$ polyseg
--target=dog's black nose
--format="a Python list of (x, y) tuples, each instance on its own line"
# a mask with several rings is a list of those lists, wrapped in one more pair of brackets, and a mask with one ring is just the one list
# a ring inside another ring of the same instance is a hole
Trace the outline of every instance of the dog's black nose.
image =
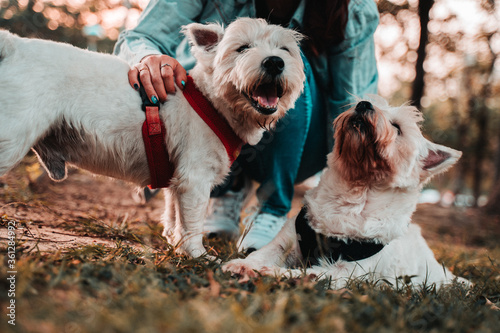
[(265, 71), (269, 74), (273, 76), (276, 76), (282, 73), (284, 69), (285, 65), (285, 64), (282, 58), (275, 56), (272, 56), (265, 58), (262, 63), (262, 66)]
[(370, 102), (366, 101), (361, 101), (356, 105), (355, 110), (358, 113), (373, 112), (374, 110), (373, 106)]

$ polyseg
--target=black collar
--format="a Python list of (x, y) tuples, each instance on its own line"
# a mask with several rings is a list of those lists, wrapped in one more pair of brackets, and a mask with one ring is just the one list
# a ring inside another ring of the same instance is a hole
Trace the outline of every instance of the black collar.
[(160, 108), (160, 102), (154, 103), (151, 102), (142, 84), (141, 84), (139, 89), (139, 93), (142, 101), (142, 106), (141, 104), (142, 111), (146, 112), (146, 107), (156, 107)]
[(299, 244), (304, 260), (307, 266), (313, 266), (318, 264), (321, 257), (329, 259), (332, 263), (338, 261), (340, 258), (345, 261), (356, 261), (368, 258), (374, 255), (383, 249), (384, 245), (376, 243), (372, 241), (360, 241), (350, 240), (344, 241), (334, 237), (329, 237), (315, 232), (311, 227), (307, 218), (307, 207), (304, 206), (296, 219), (295, 225)]

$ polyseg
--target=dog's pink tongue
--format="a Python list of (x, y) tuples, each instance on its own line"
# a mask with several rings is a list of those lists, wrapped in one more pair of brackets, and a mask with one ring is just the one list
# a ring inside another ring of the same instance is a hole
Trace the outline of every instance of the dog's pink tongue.
[(255, 92), (254, 92), (252, 97), (261, 105), (265, 107), (272, 108), (277, 106), (279, 99), (277, 95), (276, 87), (268, 87), (267, 89), (259, 87)]
[(258, 99), (259, 104), (266, 107), (276, 107), (278, 102), (278, 97), (276, 96), (259, 96)]

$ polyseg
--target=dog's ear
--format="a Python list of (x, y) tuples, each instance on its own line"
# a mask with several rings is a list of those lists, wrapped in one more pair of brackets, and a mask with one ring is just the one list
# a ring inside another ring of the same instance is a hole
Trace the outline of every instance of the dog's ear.
[(192, 47), (202, 50), (205, 52), (209, 52), (213, 50), (217, 45), (223, 37), (224, 31), (223, 27), (219, 24), (211, 23), (213, 24), (206, 24), (192, 23), (183, 27), (182, 31), (188, 38)]
[(423, 158), (422, 163), (422, 169), (420, 177), (421, 182), (424, 183), (430, 180), (434, 176), (443, 172), (447, 170), (458, 161), (462, 154), (462, 152), (453, 149), (445, 146), (436, 144), (426, 140), (427, 148), (427, 155)]

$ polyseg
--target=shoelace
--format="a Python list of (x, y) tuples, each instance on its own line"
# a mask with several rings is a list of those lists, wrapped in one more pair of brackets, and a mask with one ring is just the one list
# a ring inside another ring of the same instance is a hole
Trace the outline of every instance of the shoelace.
[(246, 209), (245, 210), (245, 214), (247, 214), (247, 216), (242, 220), (243, 225), (247, 226), (253, 223), (254, 220), (256, 216), (260, 211), (260, 207), (258, 206), (252, 206)]
[(267, 231), (276, 229), (280, 223), (287, 219), (285, 217), (277, 216), (267, 213), (260, 213), (260, 207), (256, 206), (253, 206), (246, 211), (249, 215), (243, 220), (243, 224), (250, 227), (254, 231)]

